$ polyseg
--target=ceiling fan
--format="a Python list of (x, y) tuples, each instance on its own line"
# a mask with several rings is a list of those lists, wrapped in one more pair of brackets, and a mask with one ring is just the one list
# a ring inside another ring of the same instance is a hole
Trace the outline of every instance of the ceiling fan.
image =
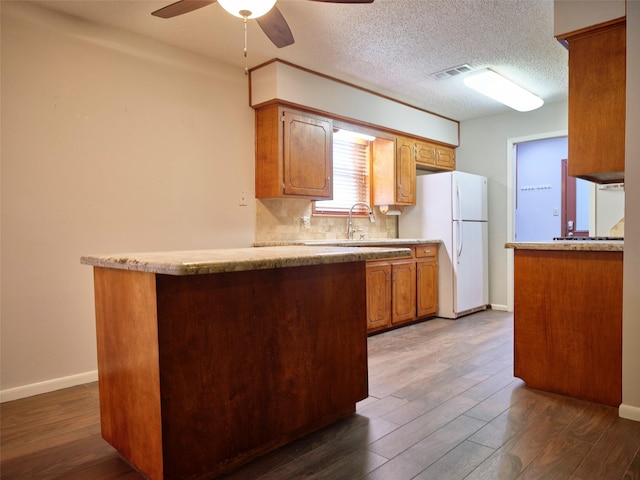
[[(284, 17), (275, 5), (277, 0), (218, 0), (222, 7), (230, 13), (238, 17), (246, 19), (255, 18), (263, 31), (276, 47), (281, 48), (293, 44), (294, 39), (290, 29)], [(167, 6), (152, 12), (152, 15), (163, 18), (170, 18), (187, 13), (216, 2), (216, 0), (180, 0)], [(373, 3), (374, 0), (309, 0), (320, 2), (332, 3), (355, 4)]]

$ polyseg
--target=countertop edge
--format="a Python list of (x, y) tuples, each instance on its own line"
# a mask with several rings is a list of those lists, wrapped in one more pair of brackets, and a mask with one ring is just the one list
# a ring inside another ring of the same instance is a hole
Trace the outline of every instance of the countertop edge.
[(505, 243), (505, 248), (509, 249), (532, 250), (565, 251), (603, 251), (620, 252), (624, 251), (624, 241), (579, 241), (571, 240), (565, 241), (557, 240), (559, 241), (539, 242), (509, 242)]
[(442, 243), (442, 239), (422, 239), (414, 238), (408, 239), (384, 238), (382, 239), (350, 240), (346, 239), (316, 240), (290, 240), (268, 241), (255, 242), (254, 247), (262, 248), (276, 246), (327, 246), (350, 247), (375, 247), (399, 245), (420, 245), (425, 244)]
[(282, 246), (272, 247), (204, 250), (159, 252), (83, 255), (80, 259), (81, 264), (98, 267), (181, 276), (293, 267), (352, 262), (411, 256), (408, 248), (386, 247)]

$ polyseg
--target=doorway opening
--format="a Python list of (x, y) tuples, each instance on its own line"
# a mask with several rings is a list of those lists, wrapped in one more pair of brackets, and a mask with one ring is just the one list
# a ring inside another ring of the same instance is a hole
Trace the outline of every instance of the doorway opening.
[(589, 235), (589, 182), (567, 176), (567, 154), (568, 144), (565, 136), (515, 143), (515, 227), (514, 240), (524, 242), (550, 241), (558, 237)]
[[(532, 142), (556, 139), (569, 136), (567, 130), (563, 130), (535, 135), (507, 139), (507, 189), (507, 242), (516, 241), (516, 203), (518, 188), (518, 164), (518, 145), (523, 145)], [(507, 311), (513, 311), (513, 249), (507, 249)], [(524, 187), (545, 187), (536, 190), (545, 190), (549, 182), (545, 180), (538, 181), (528, 177), (520, 172), (520, 184)], [(554, 215), (555, 211), (551, 208), (550, 216), (556, 220), (558, 236), (560, 236), (560, 196), (557, 200), (558, 216)], [(558, 159), (555, 170), (559, 189), (561, 173), (560, 160), (567, 157), (566, 151)], [(527, 241), (522, 239), (524, 235), (520, 233), (517, 241)], [(544, 214), (549, 215), (548, 208)], [(535, 172), (535, 161), (532, 166)]]

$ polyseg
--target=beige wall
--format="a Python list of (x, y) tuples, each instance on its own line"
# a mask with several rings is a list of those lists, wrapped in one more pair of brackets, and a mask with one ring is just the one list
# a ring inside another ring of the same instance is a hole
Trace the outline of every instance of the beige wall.
[(624, 286), (623, 323), (623, 403), (620, 409), (621, 416), (640, 421), (640, 338), (640, 298), (639, 294), (640, 276), (640, 211), (637, 207), (640, 203), (640, 136), (640, 93), (637, 87), (640, 83), (640, 1), (629, 1), (627, 8), (627, 96), (626, 147), (625, 180), (625, 200), (627, 205), (625, 219)]
[[(53, 14), (23, 2), (1, 2), (2, 8), (1, 271), (1, 382), (2, 400), (90, 380), (95, 376), (95, 340), (91, 268), (78, 264), (83, 253), (250, 246), (254, 240), (256, 215), (274, 215), (284, 237), (299, 228), (299, 217), (311, 210), (308, 202), (292, 201), (282, 214), (274, 214), (282, 200), (249, 201), (247, 207), (238, 206), (242, 190), (250, 200), (254, 193), (253, 111), (248, 107), (246, 79), (241, 71), (134, 35)], [(463, 122), (457, 158), (459, 169), (489, 176), (491, 303), (507, 305), (507, 255), (503, 247), (507, 237), (507, 139), (567, 129), (566, 103), (557, 103), (526, 114), (512, 113)], [(636, 209), (628, 208), (626, 217), (625, 266), (624, 374), (623, 400), (633, 413), (640, 407), (640, 351), (640, 300), (634, 288), (640, 283), (640, 221)], [(630, 206), (640, 203), (640, 139), (631, 133), (639, 131), (638, 91), (628, 91), (626, 199)], [(628, 21), (636, 33), (629, 45), (629, 83), (638, 85), (639, 2), (630, 2)], [(342, 218), (327, 226), (312, 218), (312, 229), (304, 235), (340, 234)], [(395, 219), (384, 218), (375, 228), (393, 229)]]
[(560, 35), (568, 33), (593, 25), (625, 16), (625, 0), (554, 0), (554, 35)]
[(508, 236), (509, 214), (508, 208), (510, 191), (509, 176), (510, 168), (507, 163), (509, 161), (508, 140), (539, 135), (543, 136), (567, 129), (568, 115), (566, 102), (545, 105), (537, 110), (525, 113), (513, 112), (461, 122), (461, 145), (457, 151), (457, 168), (463, 171), (488, 176), (489, 256), (489, 281), (490, 303), (496, 308), (507, 308), (509, 301), (509, 273), (508, 256), (512, 253), (504, 248), (505, 243), (512, 240)]
[(80, 255), (87, 253), (250, 246), (254, 240), (255, 202), (239, 207), (241, 192), (254, 197), (253, 112), (248, 105), (246, 77), (241, 69), (232, 68), (131, 34), (58, 15), (25, 2), (2, 2), (2, 92), (1, 369), (0, 385), (3, 400), (50, 389), (95, 378), (96, 360), (91, 267), (79, 265)]

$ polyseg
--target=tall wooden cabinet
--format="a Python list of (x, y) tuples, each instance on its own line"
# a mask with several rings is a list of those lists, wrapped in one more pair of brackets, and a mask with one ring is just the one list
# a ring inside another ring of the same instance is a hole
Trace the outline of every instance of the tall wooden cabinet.
[(294, 110), (283, 106), (272, 105), (256, 111), (256, 198), (294, 197), (323, 200), (332, 198), (332, 173), (333, 145), (332, 120), (308, 113)]
[(395, 141), (383, 138), (378, 138), (373, 142), (372, 167), (372, 185), (374, 205), (386, 208), (394, 208), (415, 205), (416, 174), (414, 149), (412, 145), (406, 144), (399, 139)]
[(438, 283), (437, 244), (402, 246), (411, 250), (411, 256), (400, 259), (379, 260), (367, 262), (366, 272), (367, 310), (367, 329), (369, 333), (385, 330), (421, 318), (435, 315), (438, 307)]
[(615, 183), (624, 181), (625, 144), (626, 80), (626, 27), (625, 18), (617, 20), (557, 37), (568, 44), (569, 54), (569, 82), (568, 175), (599, 183)]

